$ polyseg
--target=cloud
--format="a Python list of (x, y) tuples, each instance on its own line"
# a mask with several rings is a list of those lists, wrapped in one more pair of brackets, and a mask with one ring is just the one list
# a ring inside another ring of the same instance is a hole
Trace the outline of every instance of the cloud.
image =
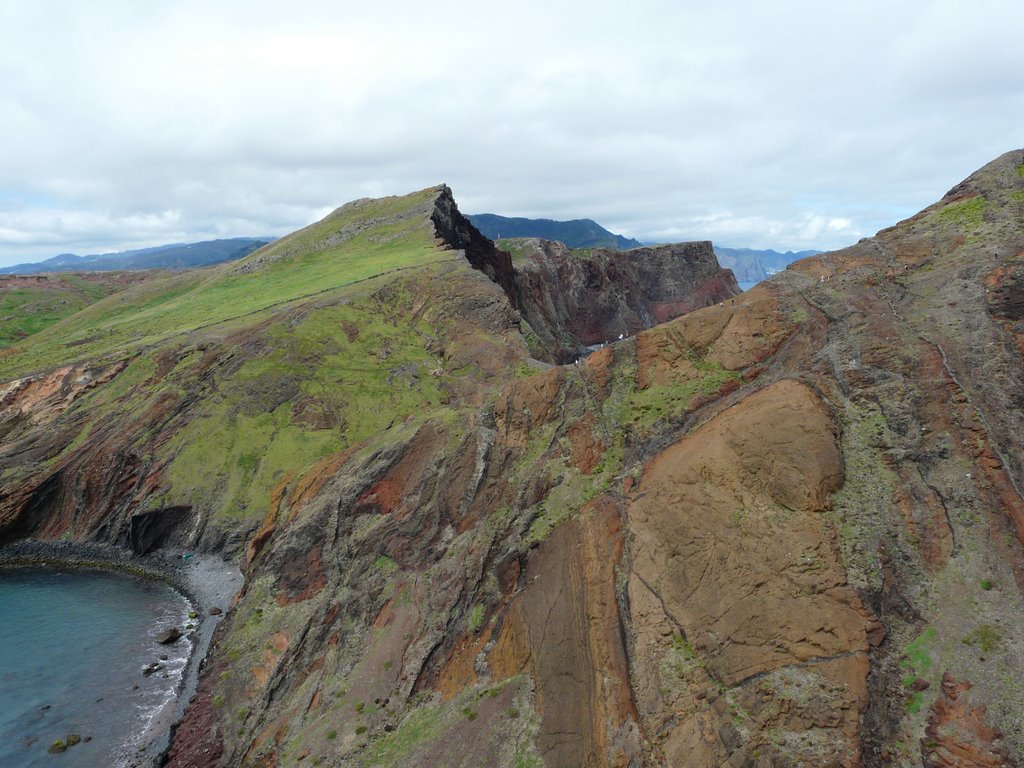
[(588, 217), (639, 239), (712, 238), (724, 245), (837, 248), (914, 213), (983, 163), (1018, 145), (1024, 109), (1024, 49), (1016, 42), (1024, 17), (1020, 3), (983, 0), (968, 7), (957, 2), (711, 3), (645, 1), (632, 4), (525, 2), (502, 8), (437, 0), (433, 3), (345, 4), (308, 0), (287, 6), (262, 0), (144, 4), (103, 0), (84, 5), (53, 2), (3, 3), (0, 30), (0, 117), (5, 145), (0, 157), (0, 263), (51, 256), (54, 248), (82, 253), (212, 236), (282, 234), (355, 197), (402, 193), (444, 181), (451, 185), (464, 211), (565, 218)]

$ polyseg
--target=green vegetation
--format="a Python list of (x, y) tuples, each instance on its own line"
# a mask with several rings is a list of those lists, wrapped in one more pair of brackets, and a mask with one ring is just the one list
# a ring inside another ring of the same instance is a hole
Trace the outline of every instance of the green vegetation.
[[(186, 504), (215, 511), (217, 518), (230, 519), (262, 518), (272, 489), (288, 472), (301, 473), (322, 458), (406, 424), (407, 419), (420, 420), (441, 414), (445, 397), (441, 377), (433, 374), (442, 363), (427, 350), (439, 329), (428, 320), (401, 320), (412, 314), (413, 291), (397, 287), (382, 296), (361, 297), (350, 302), (317, 308), (290, 322), (278, 322), (253, 342), (258, 350), (234, 372), (217, 382), (215, 394), (203, 399), (198, 411), (160, 450), (160, 457), (168, 462), (166, 504)], [(182, 392), (191, 390), (189, 364), (180, 370)], [(354, 335), (343, 332), (344, 328), (359, 329)]]
[[(455, 762), (464, 763), (466, 749), (473, 750), (473, 743), (478, 741), (496, 746), (502, 754), (501, 765), (513, 765), (523, 768), (539, 768), (543, 765), (533, 745), (533, 740), (540, 723), (530, 704), (523, 678), (513, 678), (497, 686), (497, 695), (486, 688), (468, 688), (452, 700), (421, 702), (409, 711), (393, 731), (374, 730), (369, 736), (368, 747), (357, 759), (355, 764), (368, 768), (375, 766), (394, 768), (420, 762), (428, 755), (436, 765), (449, 765), (444, 750), (450, 750)], [(485, 717), (475, 703), (501, 695), (511, 685), (515, 688), (514, 706)]]
[(913, 715), (919, 713), (923, 703), (923, 692), (915, 691), (910, 697), (906, 704), (907, 712)]
[[(904, 653), (905, 657), (900, 664), (903, 674), (902, 682), (905, 689), (911, 689), (918, 678), (927, 678), (933, 663), (931, 652), (937, 636), (935, 627), (928, 627), (916, 638), (906, 646)], [(911, 714), (917, 714), (921, 709), (923, 702), (923, 691), (912, 691), (906, 702), (907, 711)]]
[(503, 238), (494, 241), (496, 246), (510, 254), (514, 264), (521, 262), (538, 251), (531, 238)]
[[(689, 681), (696, 670), (705, 668), (705, 662), (686, 639), (679, 635), (673, 635), (671, 651), (662, 659), (661, 674), (663, 684), (670, 688), (680, 684), (672, 679), (677, 677), (679, 681)], [(674, 685), (669, 685), (670, 681)]]
[(31, 345), (20, 345), (0, 361), (0, 381), (75, 358), (114, 355), (194, 330), (263, 312), (308, 297), (323, 294), (393, 271), (452, 258), (436, 249), (428, 214), (437, 190), (429, 189), (411, 195), (348, 205), (317, 223), (277, 241), (238, 262), (230, 262), (208, 270), (188, 272), (157, 280), (100, 301), (75, 315), (73, 323), (59, 323), (41, 332)]
[(981, 588), (986, 591), (992, 590), (995, 586), (995, 582), (989, 579), (983, 579), (980, 583)]
[[(167, 503), (174, 504), (183, 503), (217, 510), (217, 516), (240, 517), (263, 515), (271, 490), (285, 470), (308, 466), (321, 457), (339, 449), (342, 444), (337, 433), (308, 431), (291, 423), (291, 406), (283, 403), (271, 412), (250, 416), (232, 412), (229, 401), (223, 399), (220, 404), (187, 425), (168, 443), (166, 451), (173, 456), (167, 475), (169, 489)], [(254, 447), (261, 448), (259, 461), (245, 459)]]
[(418, 746), (435, 740), (442, 733), (444, 708), (439, 706), (420, 706), (411, 712), (396, 730), (386, 735), (374, 744), (373, 755), (368, 758), (364, 765), (369, 766), (402, 766)]
[(1002, 637), (1000, 630), (993, 625), (985, 623), (978, 626), (961, 641), (965, 644), (979, 647), (982, 652), (989, 652), (997, 647), (1001, 641)]
[(482, 628), (485, 615), (485, 607), (481, 604), (476, 604), (470, 612), (468, 620), (468, 627), (470, 632), (475, 634)]
[[(108, 295), (125, 288), (111, 277), (88, 279), (72, 274), (25, 278), (0, 278), (0, 347), (9, 346), (56, 323)], [(23, 287), (8, 287), (13, 285), (23, 285)]]
[(843, 487), (834, 495), (831, 515), (836, 527), (844, 566), (852, 583), (861, 588), (881, 589), (881, 572), (877, 557), (870, 543), (885, 534), (898, 535), (903, 526), (894, 524), (890, 516), (893, 495), (896, 485), (896, 475), (883, 459), (882, 452), (889, 443), (888, 425), (878, 405), (849, 403), (843, 416), (842, 450), (845, 464), (845, 479)]
[(937, 634), (934, 627), (928, 627), (913, 641), (907, 645), (905, 651), (906, 659), (901, 666), (914, 672), (914, 677), (927, 677), (932, 665), (931, 648), (935, 641)]
[(644, 389), (637, 389), (633, 385), (622, 401), (618, 415), (618, 423), (630, 425), (638, 431), (649, 431), (657, 423), (678, 418), (695, 408), (701, 400), (713, 396), (731, 381), (740, 381), (741, 373), (723, 368), (720, 364), (704, 360), (694, 349), (688, 349), (686, 356), (690, 366), (679, 368), (672, 383), (651, 385)]
[(985, 198), (979, 195), (968, 199), (951, 203), (938, 210), (937, 216), (940, 221), (948, 223), (965, 232), (972, 231), (981, 226), (986, 206)]

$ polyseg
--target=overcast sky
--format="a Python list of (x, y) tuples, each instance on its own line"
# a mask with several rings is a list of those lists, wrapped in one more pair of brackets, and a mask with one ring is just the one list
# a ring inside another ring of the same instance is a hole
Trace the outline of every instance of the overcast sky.
[(0, 0), (0, 265), (71, 252), (82, 254), (217, 237), (285, 234), (353, 198), (404, 193), (446, 181), (464, 212), (555, 218), (593, 218), (614, 231), (645, 240), (712, 239), (720, 245), (792, 249), (841, 247), (916, 212), (985, 162), (1024, 144), (1024, 7), (1020, 0), (936, 2), (649, 2), (411, 2), (111, 1)]

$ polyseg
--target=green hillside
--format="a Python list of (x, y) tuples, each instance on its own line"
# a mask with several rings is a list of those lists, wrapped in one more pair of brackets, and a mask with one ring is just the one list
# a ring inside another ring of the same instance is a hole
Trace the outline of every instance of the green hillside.
[(87, 274), (52, 274), (28, 277), (6, 276), (0, 277), (0, 348), (13, 344), (54, 324), (105, 297), (131, 286), (157, 277), (159, 273), (106, 273), (101, 275)]
[(439, 190), (431, 188), (406, 196), (349, 203), (318, 222), (266, 246), (242, 260), (203, 270), (174, 275), (112, 296), (85, 309), (66, 322), (56, 324), (34, 337), (31, 344), (20, 344), (10, 348), (0, 360), (0, 381), (75, 360), (115, 355), (183, 333), (253, 315), (304, 298), (337, 290), (374, 276), (450, 258), (435, 248), (433, 227), (428, 216)]

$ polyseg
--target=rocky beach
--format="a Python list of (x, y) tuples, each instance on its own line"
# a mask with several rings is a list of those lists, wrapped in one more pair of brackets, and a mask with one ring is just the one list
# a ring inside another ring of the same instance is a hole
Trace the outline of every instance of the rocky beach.
[[(112, 751), (118, 766), (138, 768), (159, 764), (175, 726), (194, 693), (202, 661), (217, 626), (243, 581), (238, 569), (213, 556), (163, 551), (142, 557), (113, 546), (70, 542), (42, 542), (27, 540), (0, 549), (0, 574), (15, 574), (25, 579), (34, 576), (110, 575), (119, 574), (129, 577), (120, 588), (120, 580), (112, 579), (110, 588), (128, 590), (162, 581), (180, 597), (181, 605), (174, 609), (175, 598), (168, 594), (163, 616), (180, 614), (181, 620), (172, 623), (168, 617), (150, 625), (147, 636), (138, 638), (138, 647), (130, 637), (122, 639), (149, 660), (138, 673), (141, 679), (123, 705), (132, 711), (122, 713), (125, 723), (134, 719), (144, 724)], [(72, 733), (44, 740), (50, 751), (93, 749), (91, 734)], [(24, 759), (40, 760), (33, 752), (42, 752), (42, 743), (33, 750), (26, 749)], [(51, 670), (55, 674), (73, 674), (75, 660), (71, 660), (67, 670)], [(36, 719), (50, 712), (51, 704), (41, 706)], [(30, 749), (38, 737), (22, 739)], [(67, 647), (74, 648), (76, 639), (70, 639)], [(38, 693), (45, 697), (49, 693), (43, 689)], [(73, 713), (61, 712), (71, 718)]]

